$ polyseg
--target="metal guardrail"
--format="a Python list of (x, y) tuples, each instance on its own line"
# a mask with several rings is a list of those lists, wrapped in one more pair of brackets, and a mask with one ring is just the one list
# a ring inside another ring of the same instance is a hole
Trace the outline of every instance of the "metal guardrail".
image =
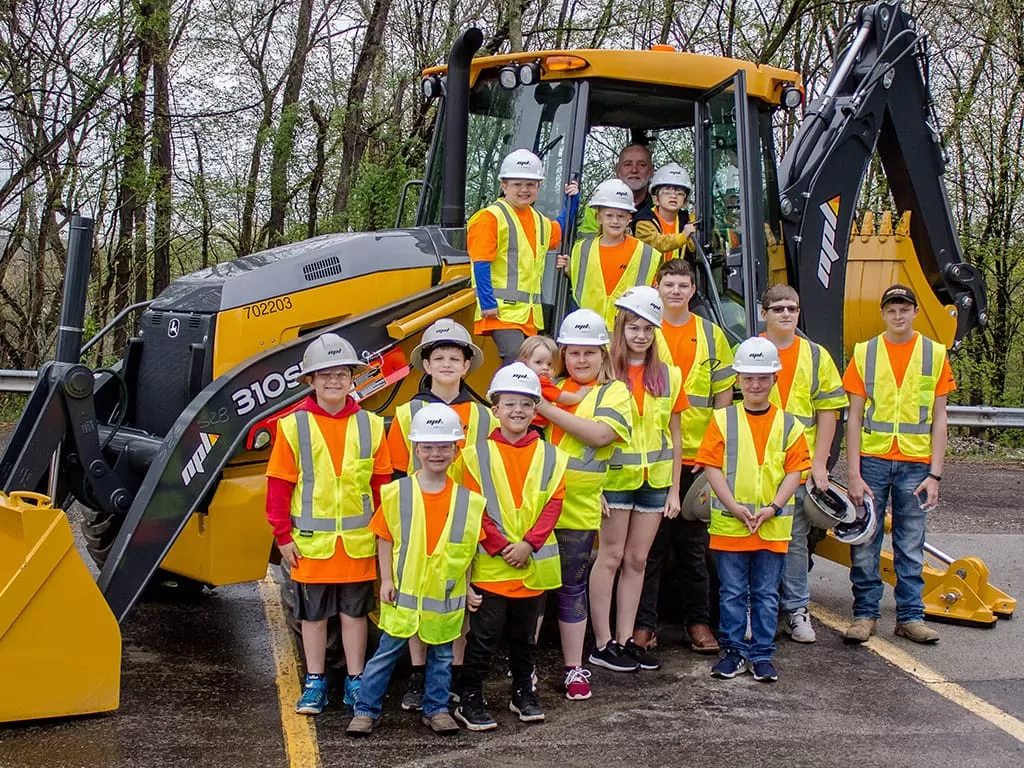
[(31, 392), (34, 388), (37, 376), (37, 371), (33, 370), (12, 370), (0, 369), (0, 392), (25, 393)]

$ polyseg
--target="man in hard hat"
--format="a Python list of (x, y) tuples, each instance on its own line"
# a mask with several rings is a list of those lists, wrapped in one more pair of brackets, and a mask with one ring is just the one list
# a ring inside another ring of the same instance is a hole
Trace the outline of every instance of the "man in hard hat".
[[(956, 386), (943, 345), (914, 331), (913, 322), (919, 312), (916, 296), (910, 287), (896, 283), (885, 290), (880, 301), (885, 333), (857, 344), (843, 380), (850, 402), (847, 430), (849, 496), (858, 505), (866, 494), (874, 499), (880, 516), (890, 498), (892, 509), (892, 539), (896, 580), (896, 634), (918, 643), (935, 643), (939, 634), (924, 623), (922, 568), (927, 512), (937, 505), (947, 439), (946, 397)], [(847, 643), (863, 643), (875, 632), (883, 586), (878, 570), (884, 527), (880, 525), (871, 540), (851, 547), (851, 580), (854, 598), (854, 622), (844, 631)]]
[(300, 620), (307, 673), (296, 711), (301, 714), (319, 714), (328, 703), (325, 664), (328, 617), (339, 614), (347, 671), (343, 702), (351, 707), (355, 702), (364, 665), (368, 627), (366, 618), (376, 606), (373, 587), (376, 576), (375, 537), (369, 526), (374, 506), (379, 502), (380, 487), (390, 481), (392, 469), (381, 416), (361, 409), (351, 395), (353, 374), (367, 367), (350, 343), (334, 333), (325, 333), (308, 345), (303, 356), (301, 374), (313, 393), (277, 423), (276, 436), (266, 470), (268, 480), (266, 508), (283, 562), (291, 571), (295, 617)]
[[(632, 190), (634, 214), (630, 226), (634, 225), (641, 213), (650, 209), (653, 204), (649, 184), (654, 168), (650, 151), (647, 146), (639, 144), (630, 144), (620, 151), (614, 170), (615, 177), (626, 184)], [(578, 229), (578, 233), (595, 233), (599, 231), (599, 224), (595, 210), (588, 208)]]
[[(798, 292), (789, 285), (777, 284), (768, 289), (762, 296), (760, 314), (766, 325), (765, 337), (773, 343), (778, 351), (782, 369), (778, 372), (776, 385), (771, 392), (771, 403), (797, 417), (805, 429), (805, 435), (812, 458), (809, 482), (823, 491), (828, 489), (828, 461), (839, 415), (848, 402), (838, 370), (827, 350), (813, 342), (796, 334), (800, 312)], [(780, 607), (785, 631), (798, 643), (814, 643), (816, 636), (808, 614), (809, 592), (807, 583), (809, 522), (803, 511), (804, 487), (797, 490), (791, 543), (787, 552)]]
[[(749, 669), (758, 682), (773, 682), (779, 678), (772, 660), (778, 612), (779, 592), (793, 520), (793, 498), (802, 472), (812, 466), (801, 422), (771, 403), (770, 395), (782, 366), (775, 345), (767, 339), (755, 336), (738, 345), (733, 365), (743, 397), (742, 403), (715, 411), (695, 460), (703, 466), (712, 491), (709, 544), (715, 555), (720, 585), (720, 642), (726, 653), (712, 669), (712, 677), (729, 679)], [(750, 639), (745, 639), (749, 605)]]
[(454, 641), (460, 636), (467, 607), (471, 612), (480, 606), (480, 597), (468, 594), (469, 573), (478, 543), (483, 537), (481, 525), (486, 499), (454, 483), (447, 473), (457, 454), (457, 443), (465, 438), (459, 415), (443, 403), (426, 403), (412, 418), (409, 434), (419, 470), (382, 488), (380, 505), (369, 526), (378, 538), (377, 548), (380, 565), (380, 642), (376, 652), (366, 665), (353, 717), (346, 732), (353, 736), (369, 735), (380, 717), (389, 680), (410, 638), (417, 637), (426, 648), (424, 693), (422, 697), (423, 723), (442, 736), (458, 732), (458, 725), (448, 712)]
[(695, 251), (693, 237), (696, 231), (691, 214), (686, 207), (689, 201), (692, 187), (689, 175), (686, 170), (676, 163), (671, 163), (658, 169), (651, 179), (650, 188), (654, 203), (653, 207), (640, 210), (634, 215), (634, 230), (637, 238), (663, 254), (664, 261), (682, 257), (687, 253)]

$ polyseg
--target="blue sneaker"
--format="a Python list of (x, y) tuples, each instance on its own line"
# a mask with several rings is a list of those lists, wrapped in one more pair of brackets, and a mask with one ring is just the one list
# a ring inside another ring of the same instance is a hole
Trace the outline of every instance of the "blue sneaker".
[(753, 676), (755, 681), (770, 683), (778, 680), (778, 674), (776, 669), (770, 660), (762, 660), (753, 663), (752, 668)]
[(325, 676), (314, 677), (307, 674), (303, 688), (302, 694), (296, 705), (296, 714), (317, 715), (321, 713), (328, 703), (327, 681)]
[(711, 676), (721, 679), (730, 679), (745, 672), (747, 668), (746, 660), (739, 654), (730, 650), (714, 666), (711, 672)]
[(347, 676), (344, 683), (344, 694), (343, 703), (348, 706), (354, 707), (356, 703), (361, 684), (361, 675), (355, 677)]

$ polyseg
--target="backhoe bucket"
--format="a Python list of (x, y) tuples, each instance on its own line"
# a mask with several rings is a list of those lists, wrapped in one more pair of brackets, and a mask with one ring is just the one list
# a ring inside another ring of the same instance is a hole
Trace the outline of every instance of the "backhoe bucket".
[(120, 627), (76, 549), (67, 517), (62, 510), (53, 508), (48, 497), (36, 493), (18, 492), (8, 496), (0, 492), (0, 667), (4, 694), (0, 698), (0, 722), (89, 714), (114, 710), (118, 707), (121, 657)]

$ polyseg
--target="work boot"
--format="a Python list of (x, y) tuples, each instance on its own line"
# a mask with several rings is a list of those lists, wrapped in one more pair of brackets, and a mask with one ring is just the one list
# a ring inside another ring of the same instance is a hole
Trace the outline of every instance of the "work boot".
[(718, 642), (708, 625), (704, 624), (697, 624), (686, 627), (686, 631), (690, 639), (691, 648), (694, 652), (702, 654), (716, 654), (720, 652), (720, 647)]
[(635, 643), (642, 648), (649, 651), (657, 648), (657, 637), (654, 631), (643, 629), (636, 629), (633, 634), (633, 638)]
[(895, 632), (897, 636), (904, 637), (916, 643), (923, 644), (933, 644), (939, 641), (939, 635), (935, 630), (929, 627), (922, 621), (913, 621), (905, 623), (896, 623)]
[(372, 734), (374, 727), (374, 721), (371, 717), (364, 715), (356, 715), (351, 720), (346, 730), (347, 735), (355, 737), (364, 737)]
[(811, 623), (809, 613), (807, 607), (801, 607), (790, 613), (788, 621), (786, 625), (785, 630), (790, 636), (792, 640), (798, 643), (814, 643), (816, 640), (816, 635)]
[(459, 727), (454, 718), (448, 712), (441, 712), (429, 717), (425, 715), (422, 718), (422, 722), (430, 728), (435, 733), (441, 735), (451, 735), (459, 732)]
[(877, 620), (872, 618), (856, 618), (846, 629), (843, 634), (844, 640), (847, 644), (857, 644), (866, 642), (871, 635), (875, 634)]

